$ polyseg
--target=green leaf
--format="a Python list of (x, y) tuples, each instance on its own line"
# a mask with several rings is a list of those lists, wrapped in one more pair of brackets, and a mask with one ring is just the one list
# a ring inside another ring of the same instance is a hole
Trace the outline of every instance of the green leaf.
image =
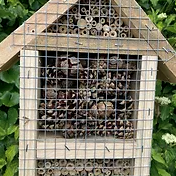
[(158, 3), (159, 0), (150, 0), (153, 6), (155, 7)]
[(160, 118), (164, 121), (165, 120), (169, 117), (170, 113), (170, 108), (167, 106), (161, 106), (160, 109), (161, 113)]
[(16, 122), (18, 118), (18, 111), (14, 108), (9, 108), (8, 113), (8, 121), (9, 125), (14, 125)]
[(4, 139), (6, 136), (6, 130), (1, 127), (0, 128), (0, 140)]
[(5, 160), (6, 159), (0, 158), (0, 169), (1, 169), (7, 164)]
[(16, 125), (12, 125), (14, 126), (10, 126), (7, 130), (7, 135), (9, 135), (15, 132), (18, 128), (18, 126)]
[(32, 7), (32, 3), (33, 4), (35, 0), (29, 0), (30, 7), (31, 5)]
[(18, 170), (18, 159), (15, 159), (17, 160), (13, 160), (10, 164), (8, 164), (4, 175), (2, 176), (14, 176), (16, 172), (17, 174)]
[(1, 100), (3, 104), (4, 105), (8, 107), (11, 107), (17, 105), (19, 102), (19, 93), (15, 92), (7, 92), (9, 91), (5, 92), (5, 93), (1, 98)]
[(166, 94), (171, 93), (174, 88), (173, 86), (169, 84), (170, 85), (168, 85), (163, 89), (163, 93)]
[(176, 95), (175, 93), (172, 97), (172, 103), (175, 108), (176, 106)]
[(153, 148), (152, 151), (152, 158), (156, 161), (163, 164), (163, 165), (167, 166), (164, 159), (162, 158), (161, 153), (157, 153)]
[(159, 81), (159, 79), (156, 83), (156, 93), (155, 91), (156, 96), (161, 96), (162, 86), (162, 81)]
[(19, 138), (19, 127), (18, 127), (15, 132), (14, 135), (15, 140), (18, 140)]
[(12, 145), (9, 147), (8, 148), (5, 153), (7, 160), (8, 163), (10, 163), (18, 152), (18, 145)]
[(159, 169), (158, 167), (158, 172), (160, 175), (161, 176), (171, 176), (166, 170), (162, 169)]
[(14, 65), (13, 67), (6, 71), (0, 73), (0, 79), (5, 82), (8, 83), (14, 83), (19, 82), (19, 66), (18, 65)]

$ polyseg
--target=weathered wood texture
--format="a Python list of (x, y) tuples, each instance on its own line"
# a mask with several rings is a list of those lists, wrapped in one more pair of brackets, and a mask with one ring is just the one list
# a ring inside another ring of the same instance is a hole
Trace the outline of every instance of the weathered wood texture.
[(21, 79), (20, 80), (20, 128), (19, 149), (19, 175), (22, 176), (30, 175), (33, 176), (35, 175), (36, 163), (36, 152), (37, 126), (37, 112), (38, 104), (37, 100), (39, 96), (38, 89), (35, 88), (39, 87), (39, 82), (38, 78), (39, 76), (38, 69), (38, 61), (39, 55), (37, 51), (25, 50), (20, 51), (21, 56), (20, 63), (21, 63), (20, 74)]
[(76, 0), (69, 0), (69, 4), (67, 1), (63, 0), (51, 0), (48, 2), (40, 9), (11, 34), (4, 40), (0, 43), (0, 70), (5, 70), (9, 68), (10, 66), (18, 60), (18, 55), (20, 50), (23, 48), (39, 34), (42, 32), (59, 17), (68, 9), (75, 3), (78, 1)]
[[(147, 16), (146, 14), (138, 4), (135, 0), (112, 0), (112, 4), (115, 5), (119, 5), (119, 7), (114, 7), (118, 13), (119, 12), (123, 17), (129, 17), (129, 19), (125, 18), (124, 19), (125, 23), (129, 25), (133, 29), (131, 29), (133, 34), (135, 37), (145, 39), (151, 47), (154, 50), (161, 60), (159, 63), (159, 71), (163, 74), (165, 75), (164, 80), (167, 79), (167, 81), (176, 83), (176, 55), (170, 51), (175, 51), (161, 33)], [(171, 58), (173, 59), (165, 64), (164, 65), (162, 61), (165, 61)], [(168, 52), (161, 52), (159, 51), (163, 49), (163, 47), (168, 50)]]
[(81, 159), (86, 159), (84, 158), (91, 159), (95, 158), (97, 159), (112, 158), (117, 159), (122, 158), (120, 159), (127, 158), (133, 158), (136, 156), (134, 156), (136, 148), (136, 143), (132, 140), (128, 141), (118, 140), (114, 140), (114, 138), (112, 138), (106, 141), (106, 139), (102, 139), (101, 141), (96, 140), (95, 138), (91, 141), (87, 139), (88, 140), (81, 140), (81, 142), (78, 138), (77, 140), (68, 139), (65, 141), (62, 139), (57, 139), (55, 140), (53, 136), (52, 138), (48, 139), (38, 139), (37, 144), (37, 158), (40, 159), (45, 159), (45, 158), (49, 159), (53, 159), (57, 158), (62, 159), (76, 159), (74, 158)]
[(138, 150), (136, 150), (135, 157), (135, 166), (134, 175), (136, 176), (138, 175), (149, 176), (150, 167), (151, 155), (151, 145), (152, 135), (153, 123), (154, 103), (155, 91), (156, 73), (158, 58), (157, 56), (144, 56), (142, 57), (141, 76), (140, 83), (139, 102), (138, 113), (137, 134), (136, 138), (137, 146)]
[[(156, 55), (156, 54), (151, 47), (147, 43), (145, 40), (139, 40), (135, 38), (109, 38), (99, 37), (89, 36), (89, 37), (74, 35), (74, 34), (69, 36), (66, 34), (49, 34), (45, 35), (41, 35), (36, 38), (29, 43), (26, 48), (29, 49), (45, 50), (52, 51), (60, 51), (79, 52), (83, 52), (96, 53), (94, 52), (103, 53), (117, 54), (144, 55), (150, 54), (151, 55)], [(165, 51), (160, 51), (163, 52)]]

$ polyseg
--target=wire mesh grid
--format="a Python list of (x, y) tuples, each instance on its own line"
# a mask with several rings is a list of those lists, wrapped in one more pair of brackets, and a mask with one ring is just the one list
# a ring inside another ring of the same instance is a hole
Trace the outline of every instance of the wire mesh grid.
[[(154, 104), (154, 97), (157, 66), (157, 56), (160, 51), (169, 60), (166, 50), (160, 47), (161, 40), (152, 39), (151, 30), (155, 30), (158, 35), (157, 29), (151, 27), (150, 21), (146, 17), (141, 15), (141, 8), (135, 6), (133, 1), (107, 1), (103, 0), (97, 1), (92, 0), (76, 1), (49, 1), (41, 11), (35, 15), (33, 22), (25, 23), (23, 32), (18, 31), (14, 33), (13, 44), (17, 46), (17, 37), (20, 35), (24, 36), (21, 44), (25, 49), (21, 51), (20, 76), (21, 83), (20, 90), (20, 169), (20, 176), (27, 175), (43, 175), (47, 176), (66, 175), (83, 175), (87, 176), (98, 175), (131, 175), (140, 176), (149, 175), (153, 116)], [(30, 44), (26, 43), (26, 39), (35, 36), (35, 39)], [(142, 37), (141, 32), (147, 33), (147, 40)], [(155, 42), (155, 48), (151, 47), (151, 42)], [(125, 12), (129, 16), (124, 16)]]

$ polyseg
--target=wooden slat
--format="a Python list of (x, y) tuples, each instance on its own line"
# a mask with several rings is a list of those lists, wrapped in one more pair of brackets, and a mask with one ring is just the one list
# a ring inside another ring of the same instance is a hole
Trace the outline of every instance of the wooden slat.
[[(130, 27), (135, 29), (132, 30), (133, 34), (135, 37), (139, 37), (145, 39), (154, 50), (161, 60), (162, 61), (165, 61), (171, 58), (173, 59), (165, 64), (163, 64), (163, 62), (159, 65), (159, 70), (162, 70), (164, 75), (165, 75), (165, 78), (169, 78), (167, 81), (171, 82), (176, 83), (176, 54), (174, 57), (174, 53), (170, 52), (161, 52), (157, 49), (162, 50), (164, 46), (168, 51), (170, 51), (168, 50), (175, 51), (161, 33), (152, 22), (149, 18), (146, 18), (147, 16), (145, 12), (142, 9), (137, 3), (135, 0), (112, 0), (112, 4), (115, 5), (119, 4), (118, 5), (121, 7), (114, 7), (118, 13), (120, 13), (123, 17), (127, 17), (128, 18), (124, 18), (124, 20), (128, 26), (130, 23)], [(146, 24), (149, 28), (148, 30), (146, 26)], [(150, 31), (149, 29), (150, 29), (153, 29)]]
[(67, 139), (66, 141), (62, 140), (55, 140), (55, 141), (41, 139), (37, 141), (37, 158), (40, 159), (46, 159), (44, 158), (51, 159), (56, 159), (54, 158), (61, 159), (75, 159), (75, 158), (79, 159), (83, 159), (87, 158), (88, 159), (94, 158), (98, 159), (111, 158), (119, 159), (117, 158), (133, 158), (135, 154), (136, 144), (135, 142), (131, 142), (125, 141), (126, 142), (121, 141), (115, 142), (115, 144), (111, 141), (115, 140), (113, 139), (110, 141), (106, 142), (105, 140), (101, 142), (99, 142), (94, 139), (92, 142), (84, 140), (84, 141), (75, 140), (71, 140)]
[(141, 76), (140, 86), (139, 101), (138, 113), (137, 134), (136, 138), (137, 144), (137, 146), (138, 150), (136, 150), (135, 159), (135, 166), (134, 175), (137, 176), (141, 176), (139, 175), (145, 176), (149, 176), (150, 165), (151, 155), (151, 144), (152, 136), (154, 109), (155, 86), (156, 78), (156, 72), (157, 64), (158, 60), (157, 56), (144, 56), (142, 57)]
[(149, 54), (152, 55), (156, 55), (152, 48), (148, 45), (146, 41), (133, 38), (112, 38), (98, 37), (89, 36), (87, 37), (75, 35), (59, 34), (47, 34), (47, 36), (45, 35), (41, 35), (31, 41), (26, 48), (29, 49), (33, 49), (35, 48), (39, 50), (57, 51), (81, 52), (98, 53), (107, 53), (115, 54), (120, 53), (118, 54), (143, 55)]
[(35, 176), (36, 160), (36, 146), (37, 130), (36, 132), (37, 126), (37, 112), (38, 104), (37, 99), (39, 96), (38, 89), (36, 89), (39, 85), (37, 77), (38, 78), (39, 77), (38, 70), (38, 55), (39, 57), (38, 51), (25, 50), (20, 52), (21, 56), (20, 63), (21, 63), (20, 74), (21, 79), (20, 80), (20, 129), (19, 150), (19, 176), (26, 176), (28, 175)]
[[(7, 69), (14, 63), (18, 60), (18, 54), (20, 50), (45, 29), (58, 18), (75, 3), (78, 1), (76, 0), (69, 0), (69, 2), (68, 2), (64, 0), (51, 0), (47, 3), (33, 15), (23, 24), (4, 40), (0, 43), (0, 70), (5, 70)], [(58, 3), (59, 5), (55, 4)]]

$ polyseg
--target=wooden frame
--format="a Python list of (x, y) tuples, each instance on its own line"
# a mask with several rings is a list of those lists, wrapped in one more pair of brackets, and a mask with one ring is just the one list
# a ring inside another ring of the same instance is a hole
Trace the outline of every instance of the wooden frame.
[[(112, 0), (112, 4), (116, 6), (115, 8), (118, 13), (119, 11), (124, 18), (126, 24), (130, 24), (133, 29), (132, 31), (135, 37), (145, 40), (147, 45), (146, 47), (149, 45), (153, 50), (160, 58), (162, 62), (159, 63), (159, 73), (161, 71), (160, 78), (166, 81), (176, 83), (176, 64), (172, 64), (176, 61), (176, 56), (174, 50), (156, 27), (147, 16), (140, 6), (136, 2), (135, 0)], [(0, 45), (0, 70), (6, 70), (14, 63), (19, 59), (18, 57), (19, 51), (29, 44), (33, 40), (39, 35), (51, 24), (67, 10), (79, 0), (69, 0), (69, 2), (62, 0), (61, 1), (55, 0), (50, 0), (40, 9), (33, 15), (22, 25), (17, 29), (3, 41)], [(163, 64), (166, 60), (172, 58), (172, 62), (168, 62)], [(59, 9), (56, 5), (56, 3), (60, 3)], [(45, 14), (47, 14), (47, 19), (45, 15)]]
[[(55, 159), (53, 158), (62, 159), (74, 159), (95, 158), (99, 159), (110, 158), (118, 159), (127, 158), (135, 159), (134, 171), (134, 175), (141, 175), (149, 176), (150, 157), (153, 119), (154, 100), (157, 62), (157, 56), (142, 56), (140, 83), (140, 88), (138, 110), (138, 121), (136, 129), (136, 138), (133, 140), (124, 140), (109, 138), (76, 139), (67, 139), (59, 138), (54, 135), (40, 135), (37, 131), (38, 102), (36, 100), (39, 96), (38, 88), (39, 84), (38, 80), (39, 74), (38, 63), (39, 65), (39, 54), (37, 51), (25, 50), (21, 52), (21, 84), (20, 91), (21, 95), (20, 102), (20, 169), (20, 176), (27, 175), (36, 175), (36, 160), (41, 159)], [(27, 171), (23, 169), (27, 167)]]
[(38, 114), (37, 110), (38, 106), (38, 101), (35, 101), (38, 99), (39, 95), (38, 89), (35, 88), (39, 87), (39, 81), (39, 79), (38, 81), (39, 73), (38, 67), (39, 65), (39, 60), (35, 58), (39, 58), (39, 51), (23, 50), (20, 52), (21, 56), (20, 55), (21, 60), (20, 75), (21, 79), (20, 80), (20, 126), (19, 149), (19, 175), (24, 176), (24, 175), (28, 175), (35, 176), (36, 160), (36, 153), (37, 125), (37, 118)]
[(151, 157), (151, 145), (152, 135), (153, 123), (154, 109), (155, 89), (156, 76), (157, 72), (153, 70), (157, 70), (158, 57), (156, 56), (142, 56), (141, 76), (139, 97), (138, 116), (137, 130), (136, 143), (138, 149), (136, 150), (135, 157), (135, 165), (134, 176), (141, 175), (146, 176), (150, 176), (149, 172)]

